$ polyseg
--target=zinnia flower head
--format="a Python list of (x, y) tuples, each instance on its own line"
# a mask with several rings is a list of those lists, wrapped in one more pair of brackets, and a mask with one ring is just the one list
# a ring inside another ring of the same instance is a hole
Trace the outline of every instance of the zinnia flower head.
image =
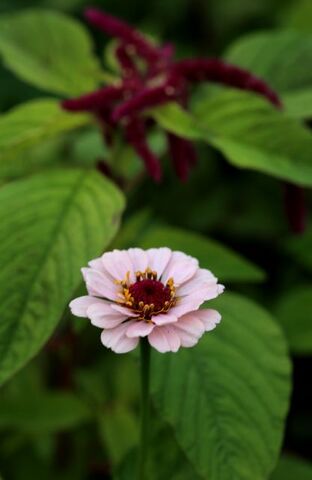
[(220, 313), (212, 309), (199, 309), (203, 302), (215, 298), (224, 291), (224, 287), (217, 283), (217, 279), (210, 271), (200, 268), (197, 260), (179, 251), (171, 251), (168, 247), (150, 249), (145, 251), (139, 248), (132, 248), (128, 250), (115, 250), (89, 262), (89, 267), (81, 269), (89, 294), (78, 298), (69, 303), (73, 315), (89, 318), (92, 324), (102, 329), (101, 340), (104, 345), (117, 353), (125, 353), (137, 347), (140, 337), (147, 337), (150, 345), (162, 353), (170, 351), (175, 352), (181, 347), (193, 347), (205, 332), (214, 329), (221, 319)]

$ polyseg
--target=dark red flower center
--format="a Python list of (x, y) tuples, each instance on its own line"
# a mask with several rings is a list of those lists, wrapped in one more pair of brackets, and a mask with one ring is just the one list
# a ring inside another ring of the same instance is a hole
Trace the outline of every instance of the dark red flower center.
[(141, 301), (146, 305), (154, 305), (154, 311), (161, 311), (169, 303), (171, 299), (171, 291), (169, 286), (164, 285), (161, 281), (150, 279), (144, 279), (136, 282), (129, 287), (129, 292), (133, 300), (134, 308), (138, 308)]

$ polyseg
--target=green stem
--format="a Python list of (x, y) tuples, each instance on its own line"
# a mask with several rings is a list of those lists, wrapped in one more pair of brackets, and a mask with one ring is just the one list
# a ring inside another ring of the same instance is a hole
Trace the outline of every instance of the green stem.
[(150, 377), (150, 346), (146, 338), (141, 338), (140, 344), (141, 354), (141, 430), (139, 452), (138, 480), (147, 480), (147, 475), (146, 468), (149, 443), (149, 425), (150, 403), (149, 391)]

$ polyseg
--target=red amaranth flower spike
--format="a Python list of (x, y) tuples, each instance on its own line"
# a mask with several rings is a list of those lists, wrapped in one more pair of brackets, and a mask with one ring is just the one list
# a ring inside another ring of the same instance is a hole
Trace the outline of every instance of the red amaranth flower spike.
[(164, 70), (168, 69), (172, 63), (174, 54), (175, 53), (175, 49), (173, 45), (169, 43), (166, 44), (159, 48), (159, 59), (156, 61), (149, 64), (148, 73), (148, 78), (152, 78), (164, 72)]
[(188, 179), (191, 167), (195, 165), (197, 160), (196, 157), (196, 153), (192, 143), (185, 139), (177, 136), (169, 132), (168, 139), (169, 149), (173, 164), (175, 170), (180, 180), (184, 182)]
[(187, 80), (191, 82), (212, 81), (220, 83), (237, 88), (258, 93), (266, 98), (277, 107), (281, 107), (281, 103), (276, 93), (263, 81), (245, 70), (229, 64), (217, 59), (200, 59), (189, 59), (183, 60), (174, 64), (173, 71), (176, 75), (184, 77)]
[(62, 106), (65, 110), (72, 111), (96, 111), (105, 107), (113, 102), (122, 98), (124, 90), (124, 86), (108, 86), (98, 90), (74, 99), (67, 99), (62, 102)]
[(159, 59), (160, 54), (158, 48), (151, 43), (140, 33), (123, 21), (113, 16), (103, 12), (95, 8), (88, 8), (85, 12), (85, 16), (89, 22), (107, 34), (120, 40), (129, 46), (127, 47), (134, 49), (136, 53), (146, 60), (148, 62), (152, 62)]
[[(176, 62), (172, 59), (174, 52), (174, 47), (170, 44), (158, 47), (153, 44), (140, 33), (133, 28), (117, 18), (93, 8), (86, 10), (86, 18), (94, 25), (118, 40), (116, 51), (117, 59), (121, 67), (121, 76), (119, 84), (105, 87), (76, 99), (62, 101), (63, 108), (70, 111), (88, 111), (96, 116), (99, 121), (105, 140), (111, 145), (115, 130), (119, 127), (125, 131), (127, 141), (132, 145), (143, 160), (150, 175), (158, 182), (161, 177), (161, 167), (159, 161), (148, 147), (146, 137), (150, 118), (141, 119), (140, 115), (150, 108), (172, 101), (176, 101), (182, 106), (187, 109), (190, 84), (202, 81), (213, 81), (237, 88), (255, 92), (266, 98), (277, 107), (281, 107), (281, 103), (276, 93), (263, 81), (245, 70), (225, 63), (221, 60), (200, 58), (196, 59), (187, 59)], [(190, 169), (195, 163), (195, 154), (192, 145), (186, 140), (168, 133), (168, 142), (175, 170), (181, 180), (185, 180), (188, 176)], [(145, 69), (141, 63), (139, 69), (138, 56), (145, 61)]]
[(114, 121), (118, 121), (126, 116), (133, 115), (139, 112), (155, 106), (160, 105), (169, 101), (176, 99), (178, 95), (174, 87), (170, 85), (162, 85), (157, 87), (151, 88), (147, 88), (143, 89), (134, 96), (117, 107), (113, 112), (112, 117)]
[(137, 153), (143, 160), (147, 170), (152, 178), (157, 182), (161, 181), (162, 174), (160, 162), (159, 160), (151, 150), (147, 144), (146, 138), (146, 134), (145, 125), (143, 120), (137, 117), (130, 120), (125, 127), (125, 132), (126, 138), (129, 144), (131, 144), (134, 149)]
[(116, 53), (116, 57), (120, 65), (123, 70), (125, 77), (133, 77), (133, 76), (139, 79), (139, 73), (135, 64), (131, 56), (127, 50), (127, 46), (125, 44), (121, 44), (117, 46), (115, 53)]

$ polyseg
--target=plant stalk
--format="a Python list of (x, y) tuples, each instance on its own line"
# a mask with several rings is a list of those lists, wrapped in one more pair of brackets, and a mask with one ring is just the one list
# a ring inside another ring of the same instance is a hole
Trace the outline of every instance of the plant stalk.
[(147, 338), (141, 338), (140, 344), (141, 358), (140, 357), (141, 363), (141, 427), (140, 436), (139, 455), (138, 476), (138, 480), (148, 480), (146, 469), (149, 446), (149, 428), (150, 406), (150, 391), (149, 393), (150, 385), (150, 347)]

